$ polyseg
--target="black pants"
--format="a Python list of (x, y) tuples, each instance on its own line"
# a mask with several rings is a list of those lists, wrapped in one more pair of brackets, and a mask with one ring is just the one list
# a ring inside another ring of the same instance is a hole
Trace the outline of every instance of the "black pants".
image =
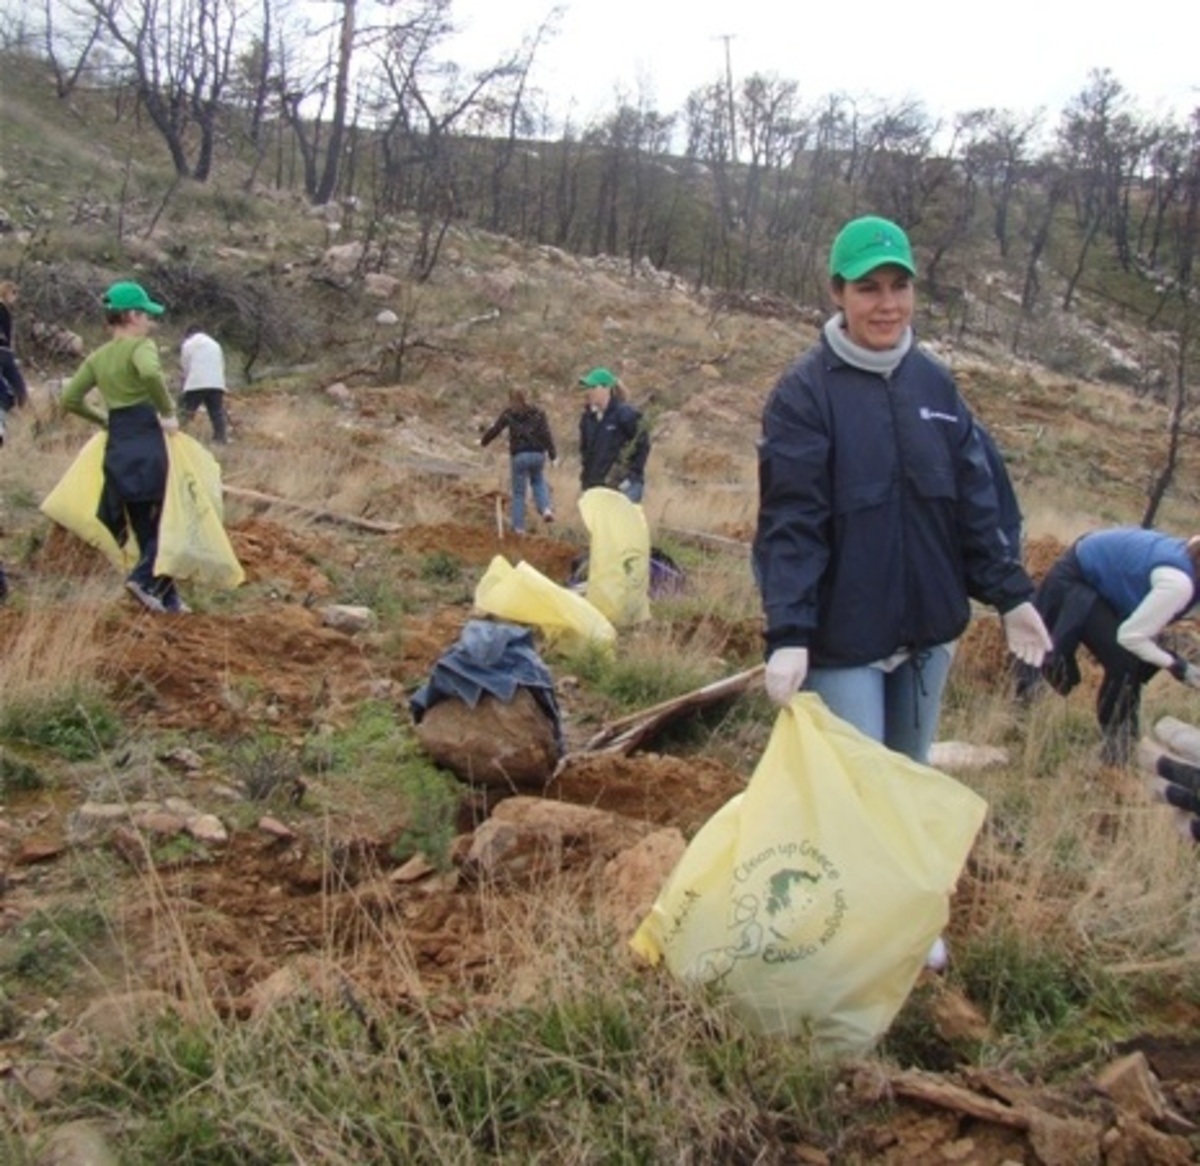
[(162, 505), (161, 501), (137, 501), (125, 503), (125, 511), (129, 524), (137, 541), (140, 554), (138, 561), (128, 577), (159, 599), (166, 599), (174, 592), (174, 583), (170, 577), (154, 575), (154, 563), (157, 556)]
[(1105, 600), (1097, 598), (1083, 625), (1080, 639), (1102, 667), (1103, 676), (1098, 692), (1096, 706), (1097, 719), (1104, 734), (1106, 751), (1109, 760), (1124, 762), (1128, 759), (1140, 733), (1140, 704), (1143, 685), (1159, 671), (1157, 667), (1132, 654), (1117, 642), (1117, 632), (1122, 620)]
[(1104, 672), (1096, 698), (1096, 718), (1104, 735), (1104, 761), (1118, 763), (1127, 762), (1140, 733), (1141, 688), (1159, 669), (1117, 644), (1117, 631), (1122, 619), (1106, 601), (1097, 597), (1080, 630), (1079, 642), (1094, 656)]
[(0, 407), (7, 411), (24, 406), (28, 400), (28, 389), (19, 366), (11, 350), (0, 345)]
[[(1096, 715), (1104, 736), (1103, 757), (1106, 762), (1122, 764), (1128, 761), (1139, 734), (1141, 688), (1159, 669), (1137, 657), (1121, 646), (1116, 636), (1122, 620), (1109, 603), (1098, 594), (1084, 576), (1072, 547), (1053, 565), (1039, 587), (1034, 601), (1054, 640), (1054, 648), (1040, 673), (1059, 694), (1066, 695), (1081, 681), (1076, 655), (1079, 646), (1086, 647), (1104, 671), (1096, 702)], [(1038, 673), (1026, 669), (1018, 672), (1017, 696), (1033, 695)]]
[(180, 422), (186, 425), (202, 405), (206, 409), (212, 425), (214, 441), (223, 445), (228, 440), (227, 427), (227, 417), (225, 409), (225, 391), (217, 389), (197, 389), (188, 391), (183, 394), (180, 406)]

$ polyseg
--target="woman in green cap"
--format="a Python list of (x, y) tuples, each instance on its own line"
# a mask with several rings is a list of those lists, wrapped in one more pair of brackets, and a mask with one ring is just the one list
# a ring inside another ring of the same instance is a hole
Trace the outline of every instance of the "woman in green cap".
[(1031, 600), (1033, 585), (1006, 535), (997, 490), (979, 428), (947, 368), (915, 343), (912, 330), (916, 267), (908, 237), (896, 223), (870, 215), (847, 223), (833, 241), (829, 285), (838, 312), (825, 324), (819, 342), (782, 375), (765, 405), (759, 449), (760, 499), (752, 558), (766, 616), (766, 692), (783, 708), (801, 687), (817, 692), (832, 711), (868, 736), (925, 763), (935, 735), (954, 643), (967, 626), (972, 597), (1000, 611), (1009, 648), (1020, 661), (1038, 666), (1051, 642)]
[[(139, 558), (125, 586), (142, 605), (155, 612), (187, 612), (172, 579), (153, 573), (169, 463), (164, 432), (176, 432), (178, 424), (155, 342), (150, 338), (164, 309), (136, 282), (116, 282), (104, 293), (103, 304), (112, 339), (87, 357), (63, 389), (63, 407), (107, 429), (104, 463), (104, 486), (97, 515), (122, 546), (131, 530), (138, 544)], [(97, 389), (106, 409), (101, 413), (85, 400), (91, 389)]]
[(585, 404), (580, 420), (579, 438), (581, 464), (580, 491), (602, 486), (617, 489), (634, 503), (641, 503), (644, 495), (645, 469), (650, 450), (650, 439), (647, 424), (641, 412), (626, 400), (619, 379), (606, 368), (595, 368), (580, 378), (579, 386), (586, 393)]

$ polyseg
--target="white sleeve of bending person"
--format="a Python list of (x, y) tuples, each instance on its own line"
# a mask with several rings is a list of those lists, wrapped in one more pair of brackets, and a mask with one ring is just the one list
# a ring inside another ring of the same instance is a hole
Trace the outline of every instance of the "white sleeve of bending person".
[(1175, 657), (1155, 643), (1155, 637), (1191, 604), (1193, 597), (1193, 584), (1188, 574), (1177, 568), (1161, 565), (1150, 572), (1151, 589), (1141, 603), (1117, 628), (1117, 642), (1124, 648), (1146, 662), (1161, 668), (1170, 667)]

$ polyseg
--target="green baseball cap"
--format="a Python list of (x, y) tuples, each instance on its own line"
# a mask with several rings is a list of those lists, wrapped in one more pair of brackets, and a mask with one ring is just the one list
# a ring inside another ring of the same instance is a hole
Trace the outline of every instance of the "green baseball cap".
[(593, 369), (579, 380), (579, 385), (584, 388), (607, 387), (615, 387), (618, 383), (617, 377), (607, 369), (602, 367)]
[(606, 368), (594, 368), (584, 377), (580, 377), (580, 389), (614, 389), (617, 385), (617, 378)]
[(103, 295), (103, 304), (106, 310), (121, 311), (137, 310), (153, 316), (161, 316), (165, 310), (164, 306), (152, 300), (142, 286), (136, 282), (125, 281), (112, 284)]
[(850, 221), (840, 230), (833, 243), (830, 256), (830, 274), (851, 281), (860, 279), (876, 268), (889, 264), (900, 266), (915, 276), (916, 268), (910, 243), (904, 231), (894, 222), (875, 216), (867, 216)]

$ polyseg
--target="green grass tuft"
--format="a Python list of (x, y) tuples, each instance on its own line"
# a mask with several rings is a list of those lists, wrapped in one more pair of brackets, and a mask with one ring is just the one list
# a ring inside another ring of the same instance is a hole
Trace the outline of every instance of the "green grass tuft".
[(121, 728), (120, 721), (107, 700), (84, 687), (43, 697), (28, 695), (6, 703), (0, 714), (0, 739), (17, 742), (52, 750), (71, 762), (95, 759), (117, 742)]

